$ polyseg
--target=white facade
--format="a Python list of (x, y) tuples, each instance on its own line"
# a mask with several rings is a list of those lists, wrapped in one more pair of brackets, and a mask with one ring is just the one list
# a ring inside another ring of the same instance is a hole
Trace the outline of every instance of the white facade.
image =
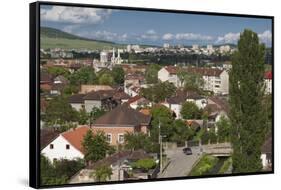
[(265, 93), (267, 94), (271, 94), (272, 92), (272, 79), (264, 79), (265, 85)]
[(165, 106), (174, 112), (176, 116), (176, 119), (181, 119), (182, 117), (180, 111), (181, 113), (182, 105), (178, 104), (171, 104), (167, 103), (163, 103), (161, 104)]
[(101, 53), (100, 51), (100, 61), (101, 63), (105, 63), (108, 62), (108, 53), (106, 51), (102, 51)]
[(177, 87), (181, 86), (180, 85), (180, 82), (176, 74), (171, 74), (167, 71), (165, 67), (164, 67), (158, 71), (158, 79), (162, 82), (168, 81), (168, 82), (172, 83)]
[[(203, 76), (204, 84), (203, 89), (206, 90), (214, 92), (216, 94), (228, 94), (229, 92), (229, 75), (227, 71), (223, 70), (219, 76), (209, 76), (205, 75)], [(180, 81), (177, 75), (175, 74), (170, 74), (166, 68), (164, 67), (158, 71), (158, 79), (162, 82), (169, 81), (167, 82), (173, 83), (176, 87), (180, 87), (181, 85)]]
[(82, 103), (70, 103), (71, 107), (75, 109), (76, 111), (80, 111), (82, 108), (84, 104)]
[[(52, 163), (56, 158), (57, 160), (61, 159), (65, 159), (72, 160), (80, 158), (83, 159), (85, 155), (73, 146), (61, 135), (60, 135), (55, 139), (42, 150), (41, 153), (45, 155)], [(69, 147), (68, 149), (66, 148)]]
[(223, 45), (225, 46), (220, 46), (219, 49), (220, 53), (225, 53), (230, 52), (231, 49), (229, 45)]

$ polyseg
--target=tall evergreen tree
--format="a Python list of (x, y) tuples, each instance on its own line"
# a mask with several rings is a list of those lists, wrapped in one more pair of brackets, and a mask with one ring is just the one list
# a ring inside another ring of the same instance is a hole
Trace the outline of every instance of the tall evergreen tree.
[(265, 46), (259, 43), (259, 40), (257, 34), (247, 29), (242, 32), (238, 44), (238, 51), (235, 52), (232, 59), (232, 69), (229, 76), (230, 86), (230, 109), (231, 131), (231, 139), (234, 151), (233, 154), (233, 173), (256, 172), (262, 170), (262, 165), (260, 157), (261, 153), (261, 147), (264, 141), (266, 129), (264, 109), (263, 110), (262, 101), (264, 94), (264, 84), (263, 79), (265, 68), (264, 64)]

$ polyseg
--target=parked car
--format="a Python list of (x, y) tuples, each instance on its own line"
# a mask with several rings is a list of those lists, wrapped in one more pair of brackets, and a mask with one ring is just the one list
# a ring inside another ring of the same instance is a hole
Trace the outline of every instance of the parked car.
[(192, 155), (192, 151), (191, 148), (187, 147), (183, 148), (183, 153), (187, 155)]

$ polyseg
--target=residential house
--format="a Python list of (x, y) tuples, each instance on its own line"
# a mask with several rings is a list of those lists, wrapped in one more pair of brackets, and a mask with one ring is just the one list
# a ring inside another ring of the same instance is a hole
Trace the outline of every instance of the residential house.
[(151, 107), (152, 105), (152, 103), (145, 98), (138, 95), (135, 96), (131, 98), (126, 102), (131, 108), (135, 109), (139, 108), (148, 107), (146, 106)]
[(110, 110), (117, 106), (117, 102), (113, 99), (113, 94), (114, 96), (115, 92), (114, 90), (100, 90), (98, 91), (93, 91), (88, 93), (83, 97), (84, 101), (85, 108), (87, 112), (91, 112), (94, 107), (101, 109), (108, 110)]
[(126, 105), (122, 105), (108, 112), (104, 115), (97, 119), (92, 126), (80, 126), (74, 129), (64, 132), (60, 134), (54, 139), (50, 142), (44, 147), (42, 147), (41, 153), (43, 154), (52, 161), (60, 159), (67, 159), (71, 160), (80, 158), (84, 158), (84, 152), (82, 144), (85, 135), (90, 129), (94, 134), (100, 131), (104, 132), (110, 145), (115, 146), (119, 144), (123, 144), (125, 139), (124, 135), (127, 133), (135, 133), (142, 132), (149, 135), (149, 130), (150, 126), (151, 116), (143, 114), (131, 108)]
[(52, 162), (56, 160), (63, 159), (67, 159), (72, 160), (80, 158), (82, 159), (84, 158), (84, 154), (82, 144), (83, 139), (88, 130), (92, 130), (87, 126), (81, 126), (71, 130), (64, 132), (60, 134), (53, 140), (49, 143), (41, 150), (41, 154), (42, 154), (48, 158)]
[(131, 150), (123, 150), (123, 151), (115, 153), (103, 159), (89, 165), (85, 168), (81, 170), (70, 179), (69, 183), (86, 183), (95, 182), (95, 180), (91, 175), (97, 168), (103, 165), (105, 165), (110, 166), (112, 170), (112, 174), (109, 180), (110, 181), (119, 181), (126, 180), (126, 173), (130, 168), (129, 163), (142, 159), (150, 158), (152, 157), (143, 150), (129, 151)]
[(77, 94), (70, 96), (68, 100), (69, 103), (72, 107), (73, 108), (78, 111), (79, 111), (83, 108), (85, 108), (84, 99), (83, 99), (85, 95), (86, 94)]
[(162, 104), (169, 108), (171, 110), (172, 110), (176, 117), (178, 119), (182, 118), (181, 114), (182, 104), (185, 102), (194, 102), (200, 110), (206, 106), (206, 100), (202, 95), (201, 97), (198, 93), (191, 91), (186, 91), (178, 90), (176, 93), (176, 95), (166, 99), (165, 101), (160, 104)]
[(216, 94), (228, 94), (229, 90), (229, 76), (227, 71), (225, 70), (218, 69), (214, 68), (191, 67), (185, 68), (180, 68), (172, 66), (167, 66), (165, 67), (164, 67), (158, 71), (158, 79), (163, 82), (167, 81), (174, 84), (176, 87), (180, 87), (183, 85), (177, 75), (179, 70), (184, 71), (188, 73), (194, 73), (202, 76), (204, 82), (203, 89), (207, 91), (211, 91), (215, 93)]
[(47, 72), (46, 71), (42, 71), (41, 69), (40, 76), (40, 90), (46, 92), (50, 92), (52, 87), (53, 80), (53, 76)]
[[(216, 127), (216, 122), (217, 122), (223, 117), (228, 118), (229, 108), (229, 106), (228, 101), (220, 97), (214, 96), (207, 99), (207, 104), (203, 111), (208, 114), (207, 126), (208, 128), (215, 127)], [(214, 129), (217, 130), (217, 128)]]
[(271, 94), (272, 92), (272, 71), (267, 71), (266, 73), (265, 71), (264, 77), (265, 89), (265, 93), (267, 94)]
[(99, 118), (93, 123), (92, 130), (95, 131), (102, 131), (106, 133), (108, 142), (112, 145), (115, 145), (124, 143), (124, 136), (127, 132), (130, 133), (142, 132), (146, 134), (149, 134), (149, 130), (150, 126), (151, 117), (152, 116), (143, 114), (131, 108), (127, 105), (121, 105), (108, 112)]
[(100, 109), (110, 110), (117, 106), (117, 105), (122, 104), (128, 101), (130, 97), (130, 96), (119, 89), (113, 89), (111, 90), (104, 90), (92, 91), (88, 93), (84, 94), (76, 94), (69, 97), (68, 101), (72, 107), (78, 111), (83, 108), (85, 108), (87, 112), (91, 112), (94, 106)]

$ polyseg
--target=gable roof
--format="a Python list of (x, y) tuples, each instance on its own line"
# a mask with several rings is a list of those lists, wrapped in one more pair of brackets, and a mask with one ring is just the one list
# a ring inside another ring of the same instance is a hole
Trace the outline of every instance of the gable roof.
[(100, 90), (98, 91), (92, 91), (86, 94), (83, 99), (86, 100), (103, 100), (108, 98), (112, 98), (115, 93), (115, 91), (113, 90)]
[(146, 115), (135, 110), (131, 108), (126, 105), (121, 105), (108, 112), (99, 118), (94, 122), (94, 126), (109, 126), (113, 125), (114, 127), (119, 126), (131, 126), (133, 127), (141, 125), (149, 125), (151, 118), (151, 116)]
[(82, 144), (83, 139), (88, 130), (91, 130), (90, 127), (86, 126), (82, 126), (80, 127), (76, 127), (78, 128), (68, 131), (64, 132), (60, 135), (62, 136), (74, 147), (82, 153), (83, 153), (83, 149)]
[[(213, 96), (208, 99), (208, 105), (205, 108), (211, 107), (212, 109), (216, 109), (216, 111), (220, 111), (222, 110), (228, 113), (229, 113), (229, 105), (227, 101), (226, 100), (216, 96)], [(209, 100), (210, 101), (214, 102), (214, 103), (210, 103)], [(212, 105), (213, 104), (213, 106), (210, 106), (210, 104)], [(214, 104), (216, 105), (215, 107)]]
[(198, 94), (197, 92), (184, 90), (178, 90), (176, 93), (176, 95), (171, 97), (166, 100), (167, 103), (172, 104), (180, 104), (184, 102), (188, 99), (194, 99), (194, 100), (198, 99), (202, 99), (203, 97)]
[(145, 152), (146, 151), (140, 149), (135, 151), (126, 150), (119, 152), (113, 154), (105, 158), (94, 163), (90, 163), (90, 165), (85, 168), (90, 169), (95, 169), (102, 165), (112, 165), (116, 164), (116, 163), (121, 161), (121, 162), (125, 160), (137, 160), (147, 158), (151, 158), (151, 156)]
[(86, 94), (75, 94), (73, 95), (68, 98), (68, 102), (71, 103), (84, 103), (84, 99), (83, 99), (85, 95)]

